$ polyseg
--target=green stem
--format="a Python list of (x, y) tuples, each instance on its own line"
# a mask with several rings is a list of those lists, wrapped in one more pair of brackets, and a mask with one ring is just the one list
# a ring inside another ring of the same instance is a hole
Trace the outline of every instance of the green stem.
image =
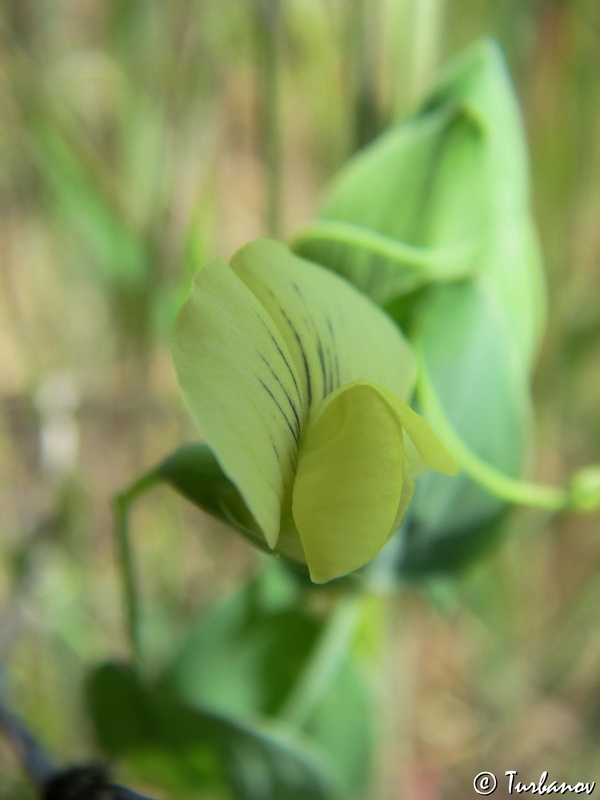
[(440, 248), (421, 247), (409, 244), (355, 224), (337, 220), (322, 219), (314, 222), (295, 237), (292, 243), (293, 248), (307, 241), (330, 241), (366, 250), (376, 255), (401, 263), (405, 268), (417, 270), (421, 274), (426, 271), (426, 279), (443, 281), (464, 279), (473, 275), (474, 269), (470, 264), (476, 247), (472, 243)]
[(323, 631), (299, 679), (281, 711), (281, 716), (299, 727), (306, 724), (319, 702), (336, 678), (340, 668), (342, 660), (346, 655), (356, 629), (362, 607), (360, 594), (345, 594), (331, 613)]
[(134, 501), (143, 493), (159, 481), (160, 477), (156, 470), (151, 470), (125, 489), (114, 495), (113, 500), (113, 509), (115, 525), (115, 535), (118, 563), (121, 575), (123, 600), (128, 638), (130, 643), (132, 657), (137, 668), (141, 669), (142, 659), (139, 604), (133, 552), (129, 527), (129, 512)]
[(495, 469), (470, 450), (454, 429), (444, 411), (427, 372), (422, 358), (420, 358), (419, 379), (417, 388), (418, 396), (424, 412), (460, 465), (470, 477), (498, 498), (512, 503), (530, 506), (550, 511), (559, 511), (568, 507), (571, 497), (567, 490), (556, 487), (520, 481)]

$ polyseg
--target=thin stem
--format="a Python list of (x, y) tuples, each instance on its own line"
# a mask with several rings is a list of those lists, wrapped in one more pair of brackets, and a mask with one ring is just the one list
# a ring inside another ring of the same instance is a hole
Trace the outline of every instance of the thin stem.
[(314, 222), (294, 238), (293, 247), (307, 241), (321, 240), (345, 244), (369, 251), (374, 254), (400, 263), (408, 269), (418, 270), (428, 281), (435, 280), (445, 281), (452, 279), (457, 280), (469, 277), (473, 274), (473, 266), (465, 267), (476, 248), (472, 243), (440, 248), (421, 247), (397, 240), (391, 237), (354, 224), (337, 220), (322, 219)]
[(357, 594), (344, 594), (331, 614), (304, 670), (287, 700), (281, 712), (282, 717), (300, 727), (306, 723), (320, 700), (328, 690), (338, 674), (342, 660), (346, 655), (355, 632), (361, 609), (361, 596)]
[(436, 394), (421, 357), (417, 390), (424, 413), (430, 420), (460, 465), (469, 476), (495, 496), (501, 499), (512, 503), (534, 507), (550, 511), (559, 511), (569, 506), (570, 495), (567, 490), (556, 487), (520, 481), (495, 469), (470, 450), (454, 429), (447, 417)]
[(115, 524), (115, 536), (118, 562), (121, 575), (123, 599), (125, 613), (127, 632), (134, 661), (139, 670), (142, 663), (142, 651), (141, 647), (139, 603), (133, 552), (129, 527), (129, 514), (131, 506), (136, 498), (158, 482), (160, 476), (156, 470), (152, 470), (144, 475), (130, 486), (113, 496), (113, 508)]

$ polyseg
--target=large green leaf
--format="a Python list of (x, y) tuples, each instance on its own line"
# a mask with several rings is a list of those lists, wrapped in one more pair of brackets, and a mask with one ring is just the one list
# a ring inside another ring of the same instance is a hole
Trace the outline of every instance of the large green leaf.
[[(296, 240), (295, 247), (299, 252), (342, 273), (379, 303), (386, 304), (397, 295), (431, 282), (469, 274), (473, 271), (485, 209), (480, 197), (483, 191), (481, 176), (475, 168), (481, 148), (481, 137), (467, 109), (457, 107), (425, 113), (388, 132), (348, 162), (334, 183), (315, 222), (309, 225)], [(445, 197), (437, 199), (444, 174), (461, 164), (469, 175), (460, 181), (445, 182)], [(439, 230), (433, 224), (434, 216), (443, 217), (436, 208), (443, 202), (453, 217)], [(464, 202), (470, 194), (476, 195), (479, 202)]]
[[(268, 568), (246, 586), (202, 614), (163, 673), (160, 685), (191, 707), (251, 720), (258, 717), (287, 718), (290, 714), (333, 763), (338, 781), (344, 788), (344, 797), (360, 797), (370, 778), (373, 744), (372, 706), (367, 684), (351, 652), (339, 647), (318, 679), (318, 692), (310, 691), (309, 707), (297, 697), (310, 674), (310, 684), (314, 689), (315, 659), (320, 659), (328, 634), (327, 619), (304, 610), (298, 584), (290, 579), (289, 574), (271, 562)], [(297, 709), (300, 701), (302, 723), (290, 709), (291, 704)]]
[(147, 685), (129, 668), (108, 663), (92, 673), (88, 684), (90, 712), (99, 743), (107, 756), (124, 760), (144, 780), (160, 785), (180, 798), (197, 798), (199, 791), (242, 800), (325, 800), (339, 796), (326, 762), (309, 746), (286, 730), (257, 725), (251, 726), (217, 713), (191, 708), (157, 689)]
[(238, 715), (274, 715), (284, 703), (315, 645), (322, 627), (321, 619), (300, 610), (294, 586), (279, 567), (265, 565), (266, 572), (201, 615), (195, 625), (191, 627), (177, 653), (164, 671), (161, 683), (189, 704)]
[(544, 317), (543, 289), (537, 243), (531, 222), (524, 138), (515, 97), (500, 51), (493, 43), (483, 42), (452, 63), (420, 114), (386, 133), (344, 167), (325, 199), (317, 220), (306, 228), (296, 240), (296, 250), (340, 272), (382, 304), (388, 304), (399, 295), (433, 283), (486, 274), (494, 285), (511, 328), (507, 338), (518, 361), (528, 366), (536, 348)]
[[(483, 460), (507, 475), (517, 476), (522, 470), (530, 420), (530, 412), (523, 372), (513, 369), (505, 343), (502, 313), (496, 296), (485, 279), (436, 288), (424, 304), (415, 337), (434, 391), (443, 401), (444, 412), (454, 429), (460, 432), (467, 446)], [(402, 559), (403, 567), (409, 571), (431, 568), (439, 569), (458, 565), (485, 545), (493, 534), (485, 528), (503, 515), (504, 503), (483, 489), (465, 474), (452, 478), (429, 472), (418, 480), (407, 527)]]

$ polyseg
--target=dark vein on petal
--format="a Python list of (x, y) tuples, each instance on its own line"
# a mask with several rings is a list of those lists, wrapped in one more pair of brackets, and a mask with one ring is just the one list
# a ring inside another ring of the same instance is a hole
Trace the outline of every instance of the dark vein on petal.
[(341, 374), (338, 355), (336, 350), (334, 350), (334, 366), (336, 386), (338, 387), (342, 385)]
[(260, 378), (257, 378), (263, 387), (267, 392), (276, 405), (285, 420), (287, 425), (295, 440), (297, 445), (299, 444), (299, 436), (290, 421), (285, 412), (283, 408), (274, 394), (264, 381)]
[(327, 382), (326, 393), (329, 394), (333, 391), (334, 386), (333, 373), (333, 358), (331, 350), (328, 346), (326, 350), (327, 370)]
[(281, 457), (272, 437), (270, 436), (272, 447), (273, 450), (275, 454), (280, 467), (282, 466)]
[(296, 293), (305, 310), (304, 317), (304, 321), (306, 325), (312, 328), (316, 343), (316, 349), (321, 369), (322, 381), (322, 394), (324, 398), (328, 392), (327, 387), (329, 383), (324, 353), (323, 344), (319, 331), (311, 309), (297, 284), (291, 280), (291, 286)]
[(291, 366), (287, 358), (273, 334), (269, 332), (272, 340), (282, 358), (291, 377), (295, 387), (298, 395), (298, 398), (301, 402), (301, 396), (300, 389), (293, 371)]
[[(291, 460), (292, 464), (292, 470), (295, 471), (298, 463), (298, 446), (293, 446), (295, 445), (289, 442), (289, 456)], [(284, 465), (278, 453), (278, 458), (279, 462), (282, 467), (282, 473), (284, 481), (284, 485), (287, 485), (286, 474), (285, 475)], [(272, 444), (277, 452), (277, 447), (273, 437), (269, 431), (269, 436), (271, 440)]]
[[(281, 470), (282, 480), (283, 478), (284, 491), (287, 487), (287, 483), (284, 468), (280, 454), (276, 444), (270, 432), (269, 431), (269, 436), (271, 443), (273, 451), (275, 454), (279, 465)], [(279, 490), (270, 480), (269, 484), (276, 494), (279, 494)]]
[(308, 362), (301, 337), (287, 314), (283, 308), (280, 308), (282, 314), (293, 334), (300, 350), (306, 377), (307, 385), (307, 397), (308, 405), (311, 406), (312, 396), (312, 389), (310, 373)]
[[(270, 330), (262, 317), (258, 317), (267, 331), (280, 356), (284, 362), (296, 389), (300, 403), (302, 399), (298, 383), (292, 367), (289, 362), (278, 341)], [(270, 294), (274, 297), (273, 293)]]
[(323, 397), (325, 397), (328, 392), (327, 390), (328, 380), (327, 372), (325, 362), (325, 358), (322, 343), (320, 339), (317, 334), (317, 353), (319, 360), (322, 375), (323, 391)]
[[(285, 468), (285, 464), (271, 434), (269, 434), (273, 451), (276, 455), (280, 468), (284, 492), (287, 491), (289, 484), (289, 480), (290, 474), (294, 474), (297, 468), (298, 458), (298, 450), (292, 446), (289, 453), (292, 464), (291, 468), (291, 472)], [(271, 482), (270, 482), (270, 485), (277, 495), (281, 490)]]
[(336, 387), (341, 386), (341, 378), (338, 354), (338, 349), (336, 345), (336, 338), (334, 330), (334, 327), (330, 318), (326, 316), (325, 320), (330, 336), (332, 345), (331, 352), (333, 355), (333, 359), (332, 370), (335, 376), (334, 383)]
[(300, 418), (296, 407), (293, 401), (279, 377), (269, 362), (262, 353), (259, 353), (260, 357), (270, 371), (272, 376), (277, 382), (284, 394), (295, 418), (295, 425), (297, 436), (295, 436), (297, 442), (299, 441), (301, 426)]

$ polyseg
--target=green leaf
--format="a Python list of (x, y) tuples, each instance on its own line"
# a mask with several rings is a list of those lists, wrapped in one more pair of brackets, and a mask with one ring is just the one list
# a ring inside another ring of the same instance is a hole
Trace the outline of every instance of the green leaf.
[(361, 798), (366, 796), (367, 789), (372, 778), (372, 772), (376, 735), (373, 713), (373, 701), (365, 678), (353, 660), (345, 659), (330, 689), (323, 698), (308, 721), (306, 728), (308, 734), (315, 739), (335, 763), (344, 780), (346, 798), (354, 797)]
[(183, 797), (198, 797), (198, 792), (208, 793), (228, 789), (238, 800), (327, 800), (338, 796), (326, 764), (311, 748), (288, 731), (260, 725), (252, 727), (223, 715), (191, 708), (161, 691), (145, 684), (130, 668), (108, 663), (91, 673), (88, 685), (89, 706), (95, 731), (100, 745), (109, 757), (122, 759), (141, 777)]
[(232, 483), (224, 474), (209, 447), (204, 444), (186, 444), (161, 462), (158, 469), (161, 476), (190, 501), (217, 518), (226, 521), (222, 499), (232, 488)]
[[(514, 370), (505, 343), (505, 320), (495, 294), (486, 280), (439, 287), (429, 295), (420, 315), (418, 329), (415, 335), (417, 346), (437, 395), (443, 399), (444, 411), (455, 430), (476, 454), (505, 474), (518, 476), (522, 469), (530, 422), (530, 408), (524, 379), (520, 370)], [(484, 526), (502, 514), (504, 503), (480, 487), (464, 473), (451, 479), (434, 473), (428, 473), (419, 479), (411, 507), (411, 513), (403, 555), (403, 563), (408, 570), (456, 566), (478, 549), (479, 534), (485, 540)]]
[[(383, 306), (398, 295), (433, 281), (446, 280), (470, 274), (475, 268), (474, 258), (480, 244), (481, 227), (484, 223), (481, 178), (475, 168), (482, 145), (479, 129), (465, 108), (453, 108), (425, 113), (386, 133), (348, 162), (335, 181), (315, 222), (302, 231), (295, 241), (295, 250), (339, 272)], [(459, 181), (444, 181), (444, 175), (462, 163), (468, 176)], [(452, 214), (452, 220), (444, 220), (443, 229), (433, 223), (447, 211)], [(464, 202), (469, 193), (475, 195), (474, 201)]]
[[(416, 522), (409, 516), (401, 532), (402, 540), (398, 564), (400, 575), (413, 580), (420, 580), (433, 575), (450, 575), (491, 551), (501, 540), (504, 533), (507, 516), (506, 506), (499, 503), (501, 510), (494, 516), (488, 516), (482, 521), (476, 524), (452, 528), (448, 527), (438, 528), (436, 532), (428, 530)], [(419, 501), (426, 503), (426, 494)]]
[(172, 661), (164, 670), (161, 683), (190, 705), (238, 715), (276, 715), (285, 701), (311, 653), (322, 628), (322, 621), (298, 608), (298, 599), (295, 587), (276, 564), (249, 584), (202, 614), (197, 622), (190, 630)]
[(161, 462), (157, 469), (160, 476), (173, 488), (194, 504), (212, 516), (226, 523), (234, 528), (262, 550), (268, 550), (259, 529), (234, 485), (224, 473), (211, 450), (206, 444), (193, 443), (184, 445)]
[(331, 759), (338, 780), (344, 787), (344, 797), (361, 796), (369, 780), (373, 748), (372, 701), (365, 678), (357, 665), (355, 655), (338, 644), (316, 696), (298, 698), (297, 691), (314, 667), (314, 659), (318, 658), (332, 620), (303, 611), (298, 584), (272, 560), (268, 568), (246, 586), (204, 613), (191, 629), (171, 662), (166, 666), (160, 679), (160, 685), (189, 706), (250, 720), (260, 717), (296, 719), (290, 711), (290, 701), (299, 701), (303, 710), (309, 705), (306, 719), (299, 723), (312, 742)]
[(486, 273), (495, 286), (512, 329), (508, 338), (518, 360), (529, 366), (534, 355), (544, 318), (543, 288), (538, 249), (529, 209), (528, 178), (524, 139), (516, 101), (499, 48), (490, 42), (482, 42), (452, 63), (420, 114), (388, 132), (349, 162), (330, 190), (316, 222), (301, 233), (296, 242), (297, 251), (342, 273), (381, 304), (388, 304), (401, 295), (428, 284)]

